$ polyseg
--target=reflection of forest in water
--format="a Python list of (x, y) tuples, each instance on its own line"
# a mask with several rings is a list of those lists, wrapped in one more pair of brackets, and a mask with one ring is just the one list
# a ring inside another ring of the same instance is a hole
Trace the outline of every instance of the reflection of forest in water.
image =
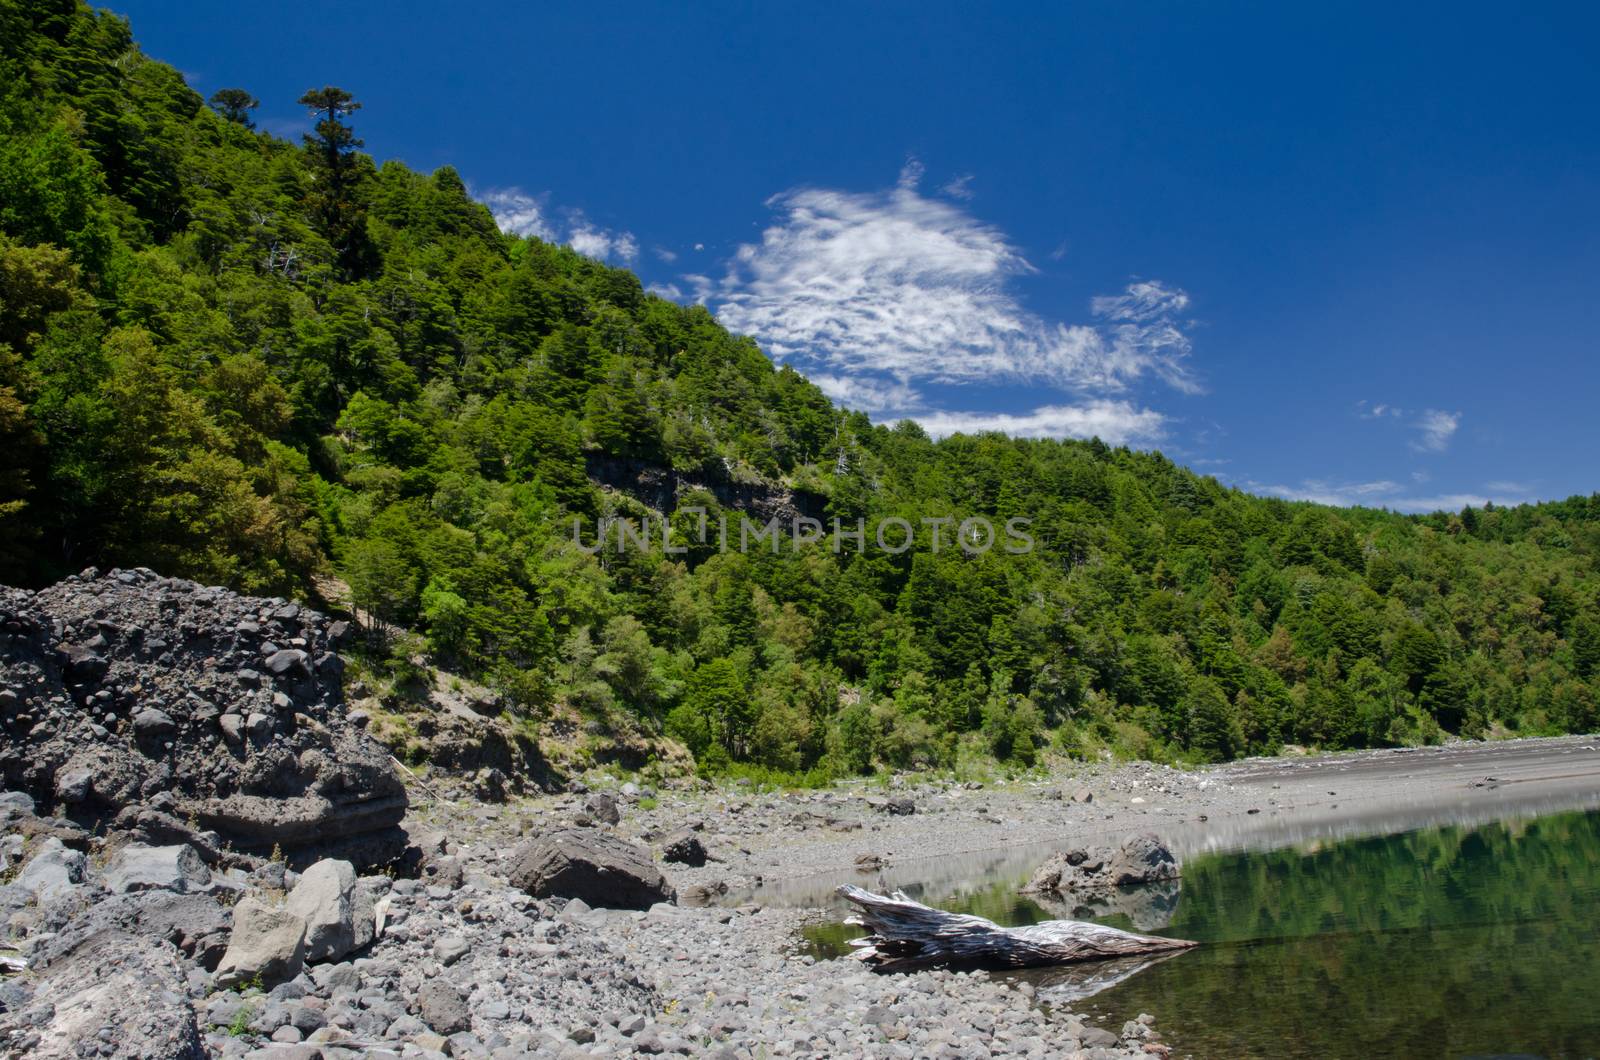
[[(1512, 1054), (1551, 1056), (1600, 1056), (1600, 939), (1600, 811), (1466, 827), (1447, 827), (1265, 851), (1200, 855), (1186, 862), (1181, 889), (1124, 892), (1095, 905), (1045, 906), (1018, 895), (1015, 877), (969, 889), (936, 904), (1013, 925), (1062, 916), (1091, 917), (1117, 926), (1199, 940), (1206, 945), (1166, 960), (1020, 973), (1039, 986), (1041, 999), (1078, 1000), (1119, 1020), (1150, 1011), (1170, 1043), (1194, 1055), (1359, 1057)], [(850, 932), (839, 924), (812, 929), (818, 948), (838, 952)]]

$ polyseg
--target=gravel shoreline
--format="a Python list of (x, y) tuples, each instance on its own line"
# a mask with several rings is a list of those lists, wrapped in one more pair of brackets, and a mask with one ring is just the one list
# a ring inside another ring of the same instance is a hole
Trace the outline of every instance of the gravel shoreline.
[[(591, 775), (621, 811), (615, 825), (593, 820), (596, 790), (494, 804), (439, 800), (418, 786), (405, 826), (426, 853), (420, 878), (362, 877), (353, 891), (379, 919), (375, 938), (274, 985), (221, 989), (200, 958), (225, 936), (229, 910), (295, 886), (296, 877), (218, 869), (205, 880), (180, 858), (146, 890), (120, 887), (124, 857), (64, 860), (58, 890), (23, 903), (17, 882), (2, 888), (12, 931), (32, 960), (91, 949), (93, 987), (84, 989), (82, 969), (10, 977), (0, 988), (0, 1047), (9, 1056), (491, 1057), (692, 1056), (738, 1057), (1071, 1057), (1089, 1060), (1190, 1054), (1159, 1033), (1159, 1012), (1109, 1027), (1029, 983), (997, 974), (940, 970), (882, 976), (850, 960), (818, 961), (802, 952), (801, 929), (835, 916), (830, 891), (842, 879), (882, 887), (992, 873), (997, 861), (1024, 870), (1064, 844), (1148, 829), (1189, 851), (1220, 845), (1274, 844), (1325, 830), (1594, 805), (1600, 801), (1600, 750), (1593, 739), (1567, 739), (1246, 762), (1189, 772), (1142, 763), (1081, 765), (1056, 775), (978, 786), (915, 778), (884, 784), (849, 783), (821, 792), (764, 792), (690, 782), (656, 791)], [(711, 856), (704, 865), (661, 864), (680, 900), (641, 911), (591, 908), (580, 900), (534, 897), (512, 882), (526, 839), (577, 821), (660, 852), (689, 830)], [(12, 794), (2, 807), (23, 821), (23, 799)], [(105, 936), (116, 946), (82, 947), (81, 940)], [(176, 961), (168, 940), (191, 946)], [(856, 863), (864, 854), (877, 859), (864, 874)]]

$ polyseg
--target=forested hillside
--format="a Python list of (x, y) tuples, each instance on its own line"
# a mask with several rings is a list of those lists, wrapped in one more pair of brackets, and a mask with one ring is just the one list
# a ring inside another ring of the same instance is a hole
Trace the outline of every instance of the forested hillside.
[[(297, 144), (253, 130), (248, 90), (199, 97), (173, 68), (142, 56), (123, 21), (68, 0), (0, 0), (0, 581), (31, 586), (90, 564), (140, 565), (254, 592), (311, 595), (313, 576), (338, 575), (375, 628), (374, 652), (414, 656), (485, 678), (524, 716), (576, 711), (600, 729), (623, 722), (679, 737), (709, 770), (744, 762), (790, 773), (943, 764), (973, 753), (1029, 764), (1047, 748), (1220, 758), (1296, 743), (1340, 747), (1419, 741), (1450, 733), (1590, 731), (1600, 722), (1600, 498), (1418, 518), (1253, 498), (1177, 467), (1158, 453), (988, 435), (931, 441), (915, 424), (884, 425), (833, 407), (817, 388), (696, 308), (647, 295), (636, 277), (551, 244), (505, 235), (449, 167), (427, 175), (361, 153), (359, 102), (335, 87), (306, 93), (316, 131)], [(706, 485), (677, 498), (717, 516), (737, 488), (843, 521), (977, 516), (1030, 519), (1031, 552), (934, 550), (925, 534), (905, 553), (818, 544), (725, 553), (712, 544), (590, 553), (574, 542), (572, 520), (646, 514), (641, 500), (592, 480), (587, 469), (602, 455)]]

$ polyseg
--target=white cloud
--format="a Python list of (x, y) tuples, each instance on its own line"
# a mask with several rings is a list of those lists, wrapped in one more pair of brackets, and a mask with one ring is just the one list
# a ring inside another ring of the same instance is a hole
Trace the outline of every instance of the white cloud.
[(974, 198), (974, 193), (970, 187), (975, 175), (968, 173), (959, 176), (949, 181), (940, 188), (941, 192), (947, 196), (965, 201)]
[(634, 235), (625, 231), (612, 231), (591, 224), (579, 214), (575, 214), (566, 242), (578, 253), (600, 260), (615, 258), (631, 263), (638, 257), (638, 245)]
[(1364, 399), (1357, 402), (1357, 414), (1360, 418), (1368, 419), (1398, 418), (1404, 416), (1404, 410), (1394, 406), (1382, 403), (1373, 403), (1369, 405), (1368, 401)]
[(533, 236), (547, 242), (565, 243), (580, 254), (600, 260), (614, 259), (630, 263), (638, 257), (639, 248), (635, 236), (630, 232), (607, 229), (589, 222), (580, 210), (564, 211), (564, 219), (559, 221), (553, 217), (543, 198), (514, 187), (483, 192), (478, 196), (490, 209), (501, 231), (525, 237)]
[(922, 396), (915, 388), (889, 378), (864, 375), (846, 376), (823, 373), (808, 374), (808, 379), (835, 402), (849, 408), (873, 413), (892, 412), (904, 413), (923, 407)]
[(1485, 484), (1483, 488), (1498, 495), (1513, 496), (1531, 496), (1534, 490), (1533, 486), (1525, 483), (1513, 481), (1492, 481)]
[(1248, 481), (1242, 487), (1259, 494), (1344, 507), (1361, 506), (1407, 512), (1456, 511), (1464, 507), (1481, 507), (1490, 502), (1500, 505), (1515, 505), (1527, 501), (1528, 488), (1516, 483), (1486, 483), (1479, 492), (1443, 493), (1428, 495), (1410, 494), (1402, 484), (1388, 480), (1337, 483), (1325, 480), (1308, 479), (1295, 486), (1279, 485)]
[(689, 284), (693, 293), (693, 299), (694, 303), (703, 305), (707, 303), (710, 298), (715, 287), (715, 283), (707, 276), (696, 273), (684, 274), (681, 278)]
[(1411, 450), (1421, 453), (1441, 453), (1447, 450), (1462, 421), (1462, 413), (1428, 409), (1414, 413), (1402, 407), (1380, 402), (1372, 402), (1362, 399), (1356, 403), (1356, 416), (1366, 420), (1409, 420), (1409, 427), (1421, 435), (1409, 443)]
[(678, 257), (677, 253), (665, 247), (657, 246), (652, 249), (658, 258), (662, 261), (670, 264), (676, 261)]
[(1461, 413), (1429, 409), (1420, 414), (1413, 427), (1421, 433), (1421, 438), (1411, 444), (1414, 449), (1424, 452), (1445, 452), (1460, 425)]
[(647, 292), (655, 294), (665, 299), (676, 302), (682, 302), (684, 298), (683, 291), (676, 284), (668, 283), (652, 283), (646, 287)]
[(1015, 278), (1035, 271), (1002, 231), (971, 216), (957, 205), (924, 197), (915, 188), (921, 165), (912, 159), (895, 187), (879, 194), (803, 188), (768, 200), (779, 216), (757, 243), (740, 246), (723, 281), (708, 293), (708, 300), (726, 326), (755, 336), (777, 360), (791, 359), (808, 369), (846, 377), (865, 372), (886, 374), (906, 383), (1040, 382), (1081, 391), (1113, 392), (1148, 374), (1188, 393), (1201, 389), (1185, 364), (1191, 347), (1179, 316), (1189, 304), (1186, 293), (1153, 281), (1135, 283), (1119, 294), (1092, 301), (1095, 324), (1050, 323), (1027, 310), (1008, 287)]
[(912, 417), (934, 438), (955, 434), (997, 431), (1017, 437), (1040, 438), (1082, 438), (1097, 437), (1112, 445), (1151, 444), (1164, 437), (1166, 419), (1161, 413), (1136, 407), (1124, 401), (1098, 400), (1082, 404), (1040, 407), (1026, 413), (929, 412)]
[(481, 197), (492, 213), (497, 224), (503, 232), (525, 237), (535, 237), (548, 242), (557, 242), (557, 231), (546, 215), (543, 205), (539, 199), (514, 188), (484, 192)]

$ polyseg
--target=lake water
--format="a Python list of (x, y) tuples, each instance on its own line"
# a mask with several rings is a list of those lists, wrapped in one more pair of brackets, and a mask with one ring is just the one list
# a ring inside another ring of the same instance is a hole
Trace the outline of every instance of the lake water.
[[(1035, 982), (1040, 996), (1104, 1018), (1106, 1027), (1148, 1011), (1177, 1056), (1242, 1058), (1505, 1057), (1600, 1057), (1600, 812), (1590, 811), (1308, 843), (1281, 849), (1198, 854), (1186, 860), (1179, 890), (1126, 894), (1119, 909), (1047, 909), (1017, 894), (1027, 875), (992, 879), (954, 894), (918, 895), (923, 901), (1014, 925), (1076, 914), (1130, 929), (1197, 940), (1204, 945), (1160, 961), (1005, 973)], [(856, 929), (829, 923), (808, 930), (808, 946), (819, 956), (839, 955)]]

